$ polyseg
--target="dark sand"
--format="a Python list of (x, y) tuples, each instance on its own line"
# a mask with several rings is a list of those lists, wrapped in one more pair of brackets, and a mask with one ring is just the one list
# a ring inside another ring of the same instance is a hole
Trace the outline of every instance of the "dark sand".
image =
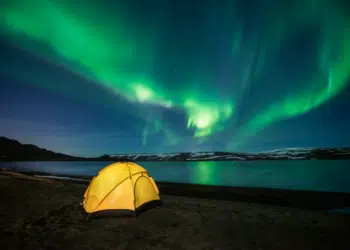
[[(301, 250), (321, 249), (350, 250), (350, 216), (319, 210), (350, 205), (350, 194), (291, 191), (262, 189), (210, 187), (165, 183), (159, 183), (162, 199), (164, 203), (162, 207), (149, 210), (136, 217), (120, 218), (107, 218), (86, 220), (87, 215), (79, 204), (82, 200), (87, 184), (46, 179), (15, 173), (0, 171), (0, 249), (144, 249), (255, 249), (282, 250), (286, 249)], [(180, 196), (195, 196), (204, 198), (184, 197)], [(207, 199), (215, 197), (222, 200)]]

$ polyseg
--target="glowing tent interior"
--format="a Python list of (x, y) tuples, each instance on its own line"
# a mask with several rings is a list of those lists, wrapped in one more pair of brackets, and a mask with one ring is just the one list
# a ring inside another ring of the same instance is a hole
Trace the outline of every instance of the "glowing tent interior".
[(140, 212), (159, 205), (161, 204), (158, 187), (157, 186), (153, 179), (144, 168), (133, 162), (118, 162), (110, 165), (101, 170), (96, 177), (93, 178), (85, 192), (83, 206), (86, 212), (94, 216), (113, 216), (136, 215)]

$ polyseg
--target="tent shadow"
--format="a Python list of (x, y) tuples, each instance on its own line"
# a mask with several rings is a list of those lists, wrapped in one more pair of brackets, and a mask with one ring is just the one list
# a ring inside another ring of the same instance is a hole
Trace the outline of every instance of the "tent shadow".
[[(89, 220), (104, 219), (113, 217), (116, 218), (128, 218), (135, 219), (142, 214), (143, 214), (150, 210), (157, 209), (161, 208), (163, 205), (163, 201), (161, 200), (153, 200), (142, 205), (135, 210), (126, 210), (128, 209), (120, 210), (103, 210), (92, 213), (87, 215), (86, 220), (89, 221)], [(82, 211), (86, 214), (86, 213), (83, 208), (84, 207), (81, 207)]]

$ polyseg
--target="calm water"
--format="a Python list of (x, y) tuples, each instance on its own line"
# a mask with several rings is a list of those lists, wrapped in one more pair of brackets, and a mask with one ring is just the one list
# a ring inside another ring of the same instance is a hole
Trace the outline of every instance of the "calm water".
[[(162, 181), (182, 183), (189, 183), (213, 185), (260, 187), (307, 190), (350, 192), (350, 160), (327, 161), (315, 160), (308, 161), (258, 161), (236, 162), (136, 162), (146, 168), (156, 181)], [(0, 163), (0, 167), (13, 168), (20, 170), (35, 171), (41, 171), (53, 174), (74, 175), (85, 175), (94, 176), (104, 167), (111, 163), (108, 162), (17, 162), (13, 163)]]

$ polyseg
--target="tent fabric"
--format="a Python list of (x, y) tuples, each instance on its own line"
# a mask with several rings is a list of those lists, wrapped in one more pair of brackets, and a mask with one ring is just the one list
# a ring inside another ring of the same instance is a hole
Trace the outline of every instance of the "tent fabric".
[(86, 212), (90, 214), (103, 215), (125, 215), (127, 214), (134, 215), (138, 212), (153, 206), (160, 204), (160, 199), (158, 187), (153, 179), (144, 168), (133, 162), (118, 162), (110, 165), (101, 170), (96, 177), (93, 178), (90, 183), (84, 194), (84, 199), (83, 206)]

